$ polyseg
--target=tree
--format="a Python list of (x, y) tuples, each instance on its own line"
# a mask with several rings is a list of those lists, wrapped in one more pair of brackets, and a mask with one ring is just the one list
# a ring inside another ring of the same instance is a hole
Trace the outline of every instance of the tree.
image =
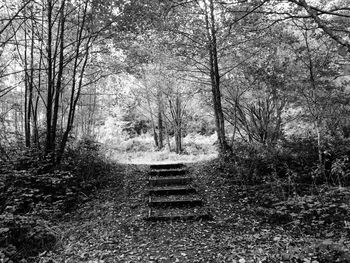
[[(175, 152), (179, 154), (183, 152), (182, 143), (182, 138), (186, 132), (185, 127), (187, 126), (188, 118), (189, 104), (195, 100), (195, 96), (198, 92), (198, 87), (192, 83), (188, 81), (183, 80), (179, 80), (179, 73), (175, 70), (168, 69), (168, 71), (164, 74), (163, 79), (163, 96), (165, 99), (165, 105), (167, 105), (164, 111), (165, 116), (169, 127), (165, 130), (169, 130), (171, 129), (174, 134), (175, 144)], [(185, 77), (180, 77), (180, 79), (185, 79)]]
[[(14, 73), (8, 72), (8, 69), (13, 62), (11, 56), (13, 53), (11, 49), (12, 41), (20, 27), (17, 22), (22, 13), (27, 7), (31, 1), (21, 1), (17, 3), (13, 3), (13, 1), (5, 1), (0, 8), (0, 56), (1, 60), (0, 67), (0, 81), (2, 81)], [(0, 88), (0, 98), (4, 96), (13, 90), (16, 86), (7, 85), (6, 87), (2, 86)], [(12, 30), (13, 27), (16, 30)]]
[[(173, 8), (169, 15), (170, 25), (166, 29), (175, 36), (177, 44), (175, 53), (186, 58), (188, 63), (187, 70), (192, 73), (193, 80), (204, 84), (209, 83), (211, 89), (213, 106), (219, 147), (221, 152), (223, 153), (229, 150), (226, 136), (224, 115), (222, 108), (222, 98), (221, 89), (222, 79), (234, 69), (242, 61), (235, 61), (237, 52), (241, 48), (242, 44), (254, 40), (254, 37), (248, 38), (244, 35), (235, 36), (236, 30), (240, 30), (244, 31), (244, 26), (241, 22), (247, 18), (256, 10), (262, 7), (265, 3), (265, 1), (257, 3), (234, 3), (210, 0), (210, 1), (201, 0), (188, 2), (180, 1), (174, 1)], [(255, 24), (258, 20), (248, 21)]]
[[(83, 88), (95, 82), (101, 76), (100, 72), (94, 70), (95, 66), (90, 62), (92, 55), (102, 51), (100, 47), (96, 45), (106, 25), (98, 25), (95, 19), (96, 15), (92, 7), (95, 2), (91, 1), (78, 1), (62, 0), (58, 1), (45, 0), (27, 3), (19, 12), (18, 19), (12, 21), (6, 30), (12, 29), (14, 42), (10, 44), (16, 48), (19, 67), (24, 69), (12, 74), (17, 74), (23, 72), (24, 92), (24, 114), (25, 138), (26, 146), (30, 148), (32, 140), (34, 145), (40, 147), (39, 136), (39, 123), (45, 123), (45, 133), (44, 150), (46, 155), (50, 155), (54, 163), (59, 163), (63, 154), (70, 134), (73, 128), (77, 107)], [(44, 109), (45, 120), (41, 119), (43, 115), (38, 113)], [(89, 78), (85, 75), (89, 69)]]
[[(246, 44), (246, 49), (255, 54), (260, 54), (244, 59), (247, 53), (241, 53), (242, 58), (239, 59), (243, 62), (230, 73), (223, 81), (223, 92), (225, 117), (228, 122), (232, 124), (233, 128), (232, 143), (238, 134), (245, 140), (258, 142), (270, 146), (274, 146), (283, 136), (283, 128), (286, 121), (283, 115), (284, 111), (290, 106), (294, 99), (291, 95), (293, 90), (294, 64), (294, 60), (291, 51), (287, 49), (289, 36), (285, 29), (285, 25), (277, 25), (273, 28), (268, 29), (266, 33), (260, 36), (256, 41)], [(279, 39), (278, 43), (275, 39)]]
[(304, 110), (304, 117), (308, 118), (313, 124), (317, 135), (318, 154), (319, 162), (319, 170), (321, 175), (325, 176), (325, 172), (323, 158), (323, 153), (326, 149), (324, 143), (324, 139), (326, 132), (326, 120), (332, 118), (332, 114), (334, 106), (334, 99), (341, 90), (334, 81), (335, 77), (339, 75), (339, 67), (335, 62), (338, 58), (336, 54), (336, 47), (334, 43), (328, 41), (319, 30), (315, 30), (313, 26), (306, 20), (300, 20), (298, 21), (293, 21), (294, 26), (293, 30), (295, 39), (290, 44), (291, 49), (294, 53), (296, 66), (295, 70), (299, 78), (297, 87), (298, 101)]
[(305, 0), (291, 0), (289, 1), (303, 8), (307, 12), (308, 16), (305, 16), (312, 19), (320, 29), (337, 43), (350, 54), (350, 42), (347, 36), (349, 35), (350, 9), (347, 1), (329, 1), (324, 3), (324, 4), (320, 1), (316, 1), (315, 5), (310, 4)]

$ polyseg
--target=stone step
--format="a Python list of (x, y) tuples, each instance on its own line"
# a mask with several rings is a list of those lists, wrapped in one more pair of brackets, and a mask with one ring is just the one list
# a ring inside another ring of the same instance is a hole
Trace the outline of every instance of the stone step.
[(189, 186), (185, 186), (179, 185), (181, 186), (172, 186), (158, 187), (154, 187), (147, 189), (149, 195), (166, 195), (185, 194), (193, 194), (197, 193), (197, 190), (194, 188)]
[(174, 163), (172, 164), (158, 164), (150, 165), (150, 167), (152, 170), (156, 170), (171, 169), (179, 169), (184, 167), (185, 165), (181, 163)]
[(176, 209), (149, 209), (148, 215), (144, 218), (145, 220), (150, 221), (173, 221), (178, 220), (182, 221), (197, 220), (212, 220), (213, 218), (212, 216), (206, 208), (198, 208)]
[(180, 215), (162, 216), (149, 216), (145, 218), (145, 220), (154, 222), (159, 221), (189, 221), (212, 220), (212, 217), (208, 214), (202, 214), (204, 215), (198, 214), (189, 214), (187, 215)]
[(181, 185), (186, 185), (191, 183), (192, 182), (192, 178), (188, 176), (171, 176), (167, 177), (150, 177), (149, 180), (149, 185), (152, 186), (160, 186)]
[(182, 196), (176, 195), (172, 195), (174, 196), (156, 197), (149, 197), (148, 204), (151, 207), (159, 207), (161, 208), (166, 207), (187, 207), (202, 206), (203, 202), (199, 197), (195, 196), (181, 195)]
[(185, 169), (161, 169), (157, 170), (153, 170), (149, 172), (149, 175), (154, 176), (165, 176), (163, 177), (171, 176), (182, 175), (186, 174), (187, 170)]

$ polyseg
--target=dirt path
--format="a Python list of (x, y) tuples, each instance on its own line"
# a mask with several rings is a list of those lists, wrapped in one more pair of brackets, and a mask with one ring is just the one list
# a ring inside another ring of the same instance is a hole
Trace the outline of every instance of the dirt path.
[[(42, 262), (48, 262), (49, 258), (55, 262), (158, 262), (241, 262), (279, 262), (283, 259), (290, 261), (293, 255), (304, 253), (307, 260), (307, 248), (316, 242), (322, 241), (301, 233), (297, 238), (281, 227), (272, 226), (264, 222), (257, 214), (252, 212), (253, 208), (242, 198), (235, 196), (236, 190), (228, 189), (218, 180), (214, 182), (203, 181), (201, 188), (210, 199), (214, 220), (209, 222), (158, 222), (154, 223), (146, 222), (142, 219), (146, 210), (144, 199), (144, 193), (146, 166), (124, 165), (122, 172), (125, 177), (122, 192), (116, 185), (111, 182), (111, 186), (104, 190), (93, 200), (85, 204), (72, 214), (71, 218), (59, 226), (62, 231), (62, 238), (56, 254), (48, 253), (42, 255)], [(191, 169), (198, 178), (203, 177), (204, 169), (198, 165)], [(320, 262), (318, 261), (298, 261), (302, 262)]]

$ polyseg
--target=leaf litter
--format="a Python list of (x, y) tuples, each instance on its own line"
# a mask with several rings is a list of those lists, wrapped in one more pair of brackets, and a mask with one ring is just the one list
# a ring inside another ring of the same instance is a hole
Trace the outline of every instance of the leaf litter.
[(66, 220), (58, 225), (62, 231), (62, 239), (56, 251), (45, 253), (40, 257), (40, 262), (98, 262), (102, 263), (113, 262), (258, 262), (329, 262), (330, 257), (337, 257), (337, 262), (348, 262), (349, 232), (335, 232), (331, 225), (327, 228), (320, 223), (320, 229), (313, 232), (305, 231), (302, 225), (307, 223), (301, 220), (300, 226), (293, 220), (283, 224), (269, 221), (269, 213), (284, 203), (280, 203), (266, 212), (267, 208), (261, 206), (261, 200), (255, 200), (259, 194), (253, 194), (250, 188), (237, 185), (232, 187), (213, 170), (202, 164), (194, 165), (191, 170), (201, 191), (205, 196), (210, 206), (210, 210), (214, 217), (213, 221), (163, 222), (148, 222), (143, 219), (147, 214), (148, 210), (146, 203), (146, 187), (148, 167), (143, 165), (127, 165), (123, 166), (124, 183), (122, 188), (115, 187), (112, 182), (110, 187), (103, 190), (92, 200), (84, 204), (74, 213), (67, 216)]

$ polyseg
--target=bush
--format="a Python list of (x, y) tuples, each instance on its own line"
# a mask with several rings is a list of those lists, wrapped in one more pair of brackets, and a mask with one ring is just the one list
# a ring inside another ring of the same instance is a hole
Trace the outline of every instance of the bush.
[(14, 170), (14, 171), (6, 176), (2, 183), (0, 199), (1, 203), (0, 209), (0, 213), (2, 213), (6, 210), (10, 210), (15, 214), (23, 215), (35, 211), (41, 211), (41, 216), (45, 215), (51, 217), (55, 215), (59, 216), (60, 213), (64, 213), (72, 209), (77, 201), (78, 197), (77, 191), (78, 187), (76, 179), (70, 172), (58, 170), (50, 173), (38, 175), (32, 172)]
[(350, 160), (348, 155), (342, 155), (344, 156), (337, 157), (332, 163), (331, 171), (331, 175), (329, 179), (333, 185), (347, 186), (350, 185)]
[(88, 193), (92, 190), (103, 186), (106, 182), (107, 174), (109, 174), (112, 168), (112, 164), (107, 160), (105, 156), (101, 151), (101, 144), (93, 140), (92, 138), (86, 137), (77, 142), (69, 147), (66, 154), (61, 168), (67, 171), (71, 171), (76, 181), (76, 184), (79, 188), (79, 190)]
[(216, 153), (216, 149), (214, 144), (216, 140), (216, 134), (215, 134), (211, 136), (206, 136), (192, 133), (192, 134), (187, 135), (183, 140), (183, 148), (184, 154), (197, 155), (207, 154), (211, 154)]
[(350, 186), (350, 139), (330, 139), (327, 143), (329, 148), (331, 167), (331, 171), (327, 178), (329, 183), (335, 185)]
[(53, 247), (57, 239), (57, 234), (53, 233), (49, 226), (49, 222), (58, 218), (75, 208), (77, 204), (82, 202), (97, 189), (104, 186), (108, 181), (108, 176), (114, 167), (106, 159), (100, 150), (100, 145), (91, 138), (84, 138), (69, 146), (60, 166), (55, 167), (37, 151), (24, 151), (13, 161), (12, 165), (7, 165), (6, 172), (0, 178), (0, 262), (11, 260), (18, 263), (21, 259), (34, 256)]
[(122, 131), (128, 134), (129, 138), (134, 138), (149, 131), (151, 127), (151, 125), (149, 121), (143, 120), (133, 120), (131, 121), (126, 121), (124, 125), (123, 126)]
[(120, 152), (142, 152), (153, 151), (155, 147), (154, 146), (154, 142), (153, 138), (149, 135), (144, 135), (137, 137), (122, 142), (114, 149)]
[(57, 240), (57, 233), (54, 232), (47, 221), (30, 216), (24, 216), (14, 215), (10, 213), (7, 213), (0, 215), (0, 258), (1, 262), (17, 262), (24, 261), (25, 258), (34, 257), (44, 251), (52, 249)]
[(219, 168), (227, 174), (234, 174), (236, 178), (248, 184), (259, 184), (273, 181), (279, 179), (293, 180), (294, 183), (310, 184), (314, 182), (313, 172), (317, 164), (318, 159), (317, 144), (314, 140), (310, 139), (294, 138), (290, 140), (282, 142), (274, 147), (270, 147), (257, 143), (249, 143), (236, 141), (232, 148), (233, 154), (230, 158), (223, 160)]
[(328, 157), (323, 159), (326, 167), (326, 177), (319, 171), (319, 162), (317, 141), (312, 138), (291, 137), (290, 139), (281, 142), (274, 147), (270, 147), (257, 143), (249, 143), (236, 141), (233, 145), (232, 149), (233, 155), (226, 158), (222, 158), (219, 163), (218, 169), (224, 177), (230, 178), (235, 181), (239, 181), (246, 184), (261, 184), (269, 182), (278, 182), (281, 191), (291, 193), (292, 187), (294, 193), (306, 195), (307, 191), (313, 190), (313, 186), (326, 183), (331, 185), (342, 186), (348, 186), (350, 183), (350, 145), (349, 140), (326, 141), (324, 148), (328, 150), (329, 154)]
[(226, 169), (227, 163), (231, 163), (230, 165), (234, 172), (236, 178), (241, 180), (248, 184), (256, 184), (263, 183), (277, 177), (286, 177), (287, 171), (285, 164), (287, 153), (280, 148), (269, 148), (265, 146), (261, 145), (257, 143), (252, 143), (236, 142), (233, 146), (233, 155), (230, 160), (226, 160), (221, 169)]

